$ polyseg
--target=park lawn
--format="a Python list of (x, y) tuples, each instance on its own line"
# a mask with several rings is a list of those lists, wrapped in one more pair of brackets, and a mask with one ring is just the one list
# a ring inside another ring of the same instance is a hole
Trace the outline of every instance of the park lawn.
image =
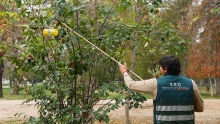
[(20, 99), (22, 100), (23, 98), (24, 100), (30, 98), (32, 97), (30, 95), (26, 95), (28, 94), (24, 91), (26, 90), (21, 90), (18, 95), (13, 94), (9, 93), (11, 92), (11, 88), (3, 88), (3, 98), (0, 99), (7, 99), (11, 100)]
[(9, 86), (9, 84), (7, 84), (3, 83), (2, 86)]
[(210, 91), (208, 92), (206, 88), (207, 87), (198, 87), (199, 91), (200, 91), (201, 95), (204, 99), (220, 99), (220, 96), (217, 96), (216, 93), (216, 87), (212, 87), (213, 91), (213, 97), (211, 97), (211, 92)]

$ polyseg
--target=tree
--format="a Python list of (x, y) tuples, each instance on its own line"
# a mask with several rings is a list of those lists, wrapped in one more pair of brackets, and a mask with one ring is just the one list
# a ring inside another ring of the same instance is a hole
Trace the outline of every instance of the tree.
[[(141, 75), (141, 77), (148, 78), (152, 78), (152, 74), (154, 76), (159, 76), (159, 74), (155, 72), (158, 72), (158, 66), (156, 66), (159, 58), (163, 55), (172, 53), (175, 54), (179, 54), (183, 51), (186, 51), (186, 47), (184, 44), (188, 41), (186, 41), (179, 36), (180, 34), (175, 31), (172, 24), (169, 22), (165, 22), (161, 21), (161, 16), (162, 10), (160, 13), (158, 7), (161, 2), (155, 2), (157, 1), (152, 2), (151, 6), (147, 6), (146, 8), (146, 3), (138, 1), (132, 3), (130, 2), (124, 3), (124, 5), (129, 5), (125, 8), (129, 8), (130, 9), (125, 9), (122, 11), (120, 11), (120, 20), (125, 24), (133, 26), (134, 25), (138, 25), (141, 30), (142, 31), (138, 30), (133, 32), (134, 36), (131, 40), (132, 44), (136, 44), (135, 46), (131, 46), (130, 52), (132, 56), (127, 58), (128, 65), (130, 65), (131, 69)], [(128, 122), (129, 124), (129, 119), (125, 119), (127, 124)], [(150, 67), (149, 71), (146, 71), (146, 68), (148, 68)], [(175, 43), (176, 47), (173, 47)], [(152, 73), (148, 74), (150, 72), (154, 72)], [(178, 41), (179, 42), (174, 42), (174, 41)], [(160, 51), (164, 51), (163, 53)]]
[[(105, 6), (104, 5), (96, 7), (100, 17), (94, 19), (91, 15), (87, 8), (90, 6), (87, 2), (79, 1), (69, 2), (71, 1), (54, 1), (51, 3), (44, 3), (44, 5), (35, 1), (26, 1), (26, 4), (21, 4), (18, 0), (17, 2), (22, 16), (29, 19), (29, 24), (21, 26), (25, 29), (23, 33), (27, 38), (19, 44), (23, 44), (23, 47), (15, 46), (21, 52), (17, 55), (10, 58), (14, 65), (18, 65), (18, 70), (21, 74), (28, 71), (34, 72), (36, 74), (41, 74), (45, 82), (42, 86), (35, 85), (37, 86), (30, 87), (29, 92), (33, 98), (26, 101), (27, 102), (34, 100), (39, 108), (39, 120), (31, 117), (29, 121), (31, 122), (48, 123), (56, 122), (69, 123), (89, 123), (98, 120), (108, 122), (109, 120), (107, 114), (109, 111), (117, 108), (122, 99), (118, 96), (113, 99), (117, 102), (114, 104), (109, 103), (102, 106), (97, 110), (94, 110), (93, 107), (100, 99), (108, 97), (110, 92), (123, 93), (124, 86), (119, 82), (118, 67), (117, 63), (113, 63), (109, 58), (102, 54), (93, 47), (85, 42), (84, 40), (73, 33), (68, 27), (76, 31), (84, 37), (101, 48), (110, 55), (116, 58), (122, 57), (120, 55), (116, 54), (120, 48), (126, 45), (125, 37), (130, 37), (131, 32), (135, 28), (124, 25), (117, 21), (116, 22), (112, 16), (105, 16), (115, 10), (108, 9), (109, 5)], [(58, 28), (59, 30), (58, 36), (52, 37), (45, 37), (41, 35), (44, 28)], [(94, 34), (94, 25), (97, 20), (99, 22), (105, 20), (103, 28), (100, 34)], [(139, 97), (133, 102), (135, 107), (138, 107), (138, 103), (143, 101), (144, 97)], [(27, 10), (26, 6), (33, 7), (28, 9), (33, 10), (36, 6), (40, 7), (36, 11), (32, 12), (26, 11)], [(63, 22), (69, 26), (67, 27), (63, 25)], [(53, 12), (53, 16), (50, 17), (51, 12)], [(47, 91), (51, 92), (48, 94), (45, 92)], [(48, 5), (50, 8), (44, 7)]]
[[(191, 16), (189, 16), (193, 22), (188, 22), (188, 23), (191, 27), (190, 29), (192, 33), (193, 35), (194, 33), (194, 38), (196, 42), (192, 42), (191, 47), (189, 60), (190, 59), (194, 61), (190, 61), (190, 64), (188, 73), (191, 77), (208, 78), (209, 78), (210, 82), (210, 86), (212, 87), (211, 78), (216, 78), (217, 82), (216, 85), (216, 93), (218, 96), (220, 91), (219, 84), (219, 69), (218, 65), (220, 60), (219, 59), (219, 41), (220, 43), (219, 34), (219, 30), (218, 30), (220, 26), (219, 21), (219, 13), (218, 15), (219, 7), (219, 2), (218, 2), (214, 0), (209, 1), (208, 0), (204, 0), (201, 4), (196, 6), (196, 2), (194, 2), (194, 6), (191, 7), (196, 11), (192, 11), (189, 15)], [(211, 90), (211, 95), (213, 95), (212, 92)]]
[[(0, 98), (4, 97), (3, 96), (2, 84), (2, 80), (4, 69), (4, 63), (3, 58), (5, 51), (2, 49), (0, 49)], [(6, 30), (8, 24), (7, 23), (7, 19), (3, 17), (0, 17), (0, 27), (1, 31), (0, 32), (1, 32), (0, 37), (0, 41), (1, 39), (0, 43), (1, 42), (3, 42), (5, 38), (6, 37), (4, 33)], [(4, 13), (5, 9), (6, 10), (4, 6), (0, 4), (0, 13)]]
[[(18, 51), (14, 46), (17, 46), (15, 45), (23, 39), (22, 35), (21, 37), (22, 29), (19, 25), (26, 21), (22, 19), (21, 19), (17, 13), (16, 11), (17, 11), (15, 7), (15, 3), (14, 3), (10, 0), (5, 0), (1, 2), (1, 7), (4, 8), (2, 12), (1, 13), (0, 17), (2, 20), (3, 18), (2, 23), (3, 30), (1, 30), (3, 35), (2, 36), (1, 45), (1, 49), (2, 53), (5, 53), (4, 58), (3, 56), (4, 61), (2, 60), (1, 62), (8, 62), (4, 60), (8, 60), (5, 58), (15, 55), (17, 55)], [(11, 72), (13, 72), (13, 76), (11, 77), (13, 85), (12, 83), (12, 87), (11, 92), (13, 94), (19, 94), (20, 87), (19, 84), (21, 80), (20, 80), (22, 76), (18, 74), (16, 67), (14, 65), (10, 65)]]
[(171, 22), (172, 24), (175, 28), (181, 35), (182, 38), (188, 41), (189, 42), (184, 42), (183, 45), (185, 45), (185, 49), (183, 50), (182, 55), (179, 56), (182, 61), (182, 74), (185, 76), (187, 76), (186, 70), (187, 68), (187, 53), (188, 43), (192, 41), (191, 35), (188, 29), (187, 22), (188, 20), (189, 22), (188, 14), (190, 10), (188, 9), (191, 5), (192, 1), (188, 0), (178, 0), (174, 1), (170, 0), (167, 0), (165, 1), (166, 5), (164, 9), (167, 11), (164, 11), (162, 16), (163, 20), (163, 21), (167, 22)]
[[(3, 89), (2, 84), (2, 80), (4, 69), (4, 63), (2, 61), (0, 64), (0, 90), (1, 88), (0, 93), (0, 98), (4, 97), (3, 96), (3, 92), (2, 87)], [(3, 57), (4, 53), (1, 51), (0, 56), (2, 59)]]

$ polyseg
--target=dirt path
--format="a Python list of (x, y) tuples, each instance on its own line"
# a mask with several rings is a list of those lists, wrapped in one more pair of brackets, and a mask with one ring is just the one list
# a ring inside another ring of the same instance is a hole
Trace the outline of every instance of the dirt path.
[[(0, 100), (0, 122), (3, 122), (9, 120), (23, 120), (24, 115), (19, 116), (21, 117), (13, 116), (17, 113), (24, 113), (28, 116), (32, 115), (33, 116), (37, 116), (37, 108), (33, 106), (36, 103), (32, 102), (27, 104), (22, 105), (20, 104), (24, 101), (22, 100)], [(204, 112), (200, 113), (195, 113), (196, 119), (196, 124), (220, 124), (220, 100), (218, 99), (206, 99), (204, 100), (205, 104), (205, 108)], [(132, 124), (150, 124), (152, 123), (153, 113), (152, 115), (153, 109), (153, 104), (152, 99), (148, 99), (148, 101), (147, 101), (142, 104), (144, 108), (132, 109), (131, 109), (129, 114), (130, 114)], [(120, 124), (121, 123), (123, 119), (125, 114), (124, 111), (124, 106), (123, 106), (118, 109), (109, 113), (111, 119), (114, 120), (120, 120)], [(99, 104), (105, 103), (107, 101), (100, 101)], [(94, 106), (97, 108), (99, 105)]]

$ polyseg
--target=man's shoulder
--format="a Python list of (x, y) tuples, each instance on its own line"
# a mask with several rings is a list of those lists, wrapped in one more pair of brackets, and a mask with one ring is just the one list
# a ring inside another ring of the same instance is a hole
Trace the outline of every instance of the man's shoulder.
[(180, 75), (181, 78), (185, 79), (192, 80), (192, 79), (186, 76), (184, 76)]

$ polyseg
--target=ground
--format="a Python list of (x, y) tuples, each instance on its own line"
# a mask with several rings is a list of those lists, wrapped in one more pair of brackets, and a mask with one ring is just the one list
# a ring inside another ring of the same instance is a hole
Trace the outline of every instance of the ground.
[[(22, 100), (5, 100), (1, 99), (0, 102), (0, 110), (1, 114), (0, 119), (0, 124), (6, 123), (4, 122), (11, 120), (11, 121), (18, 120), (22, 120), (24, 119), (24, 115), (22, 114), (20, 117), (14, 116), (16, 113), (25, 113), (27, 117), (28, 116), (32, 115), (33, 116), (37, 116), (37, 110), (35, 106), (34, 108), (34, 102), (33, 102), (26, 104), (20, 105), (24, 101)], [(205, 106), (204, 112), (199, 113), (195, 113), (196, 119), (196, 124), (219, 124), (220, 122), (220, 106), (219, 108), (220, 103), (220, 99), (205, 99), (204, 102), (204, 108)], [(152, 124), (153, 119), (152, 121), (153, 116), (152, 112), (153, 110), (153, 106), (152, 99), (149, 99), (141, 105), (144, 107), (136, 109), (131, 109), (129, 112), (131, 123), (132, 124)], [(123, 105), (120, 108), (116, 110), (109, 113), (109, 114), (111, 121), (110, 123), (115, 124), (123, 124), (124, 122), (125, 109)], [(100, 101), (95, 107), (97, 108), (99, 105), (104, 104), (107, 102), (105, 101)]]

